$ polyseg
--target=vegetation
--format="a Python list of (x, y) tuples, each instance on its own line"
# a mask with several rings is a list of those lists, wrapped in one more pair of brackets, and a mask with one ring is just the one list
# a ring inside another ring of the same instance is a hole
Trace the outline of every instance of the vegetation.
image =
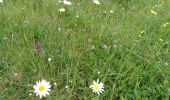
[[(33, 92), (33, 85), (35, 85), (36, 81), (43, 79), (48, 80), (52, 86), (50, 94), (44, 99), (51, 100), (169, 100), (170, 76), (170, 51), (170, 0), (100, 0), (100, 5), (95, 4), (92, 0), (72, 0), (72, 5), (65, 5), (57, 0), (4, 0), (4, 2), (0, 4), (0, 100), (32, 100), (39, 99)], [(99, 95), (94, 93), (89, 87), (97, 78), (104, 84), (104, 91)], [(62, 8), (66, 10), (61, 10)]]

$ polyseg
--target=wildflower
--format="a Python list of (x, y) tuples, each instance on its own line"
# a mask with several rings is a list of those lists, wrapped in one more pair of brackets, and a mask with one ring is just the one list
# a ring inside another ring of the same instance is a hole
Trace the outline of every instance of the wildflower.
[(163, 25), (165, 27), (170, 24), (168, 22)]
[(92, 44), (91, 49), (95, 49), (95, 46), (93, 45)]
[(50, 63), (52, 59), (50, 58), (48, 58), (48, 60)]
[(98, 74), (100, 74), (100, 71), (98, 71)]
[(113, 13), (113, 10), (110, 10), (110, 13)]
[(103, 45), (102, 46), (103, 49), (107, 49), (109, 47), (105, 44)]
[(56, 81), (54, 84), (55, 85), (57, 85)]
[(65, 12), (66, 11), (65, 8), (61, 8), (60, 10), (59, 8), (59, 12)]
[(18, 73), (14, 73), (14, 76), (18, 76), (19, 74)]
[(100, 2), (97, 0), (93, 0), (93, 4), (94, 3), (98, 5), (100, 5)]
[(59, 0), (59, 4), (60, 3), (64, 1)]
[(151, 9), (151, 13), (155, 15), (157, 15), (157, 12), (156, 12), (152, 10)]
[(71, 5), (73, 4), (69, 1), (65, 0), (62, 2), (66, 5)]
[(41, 44), (39, 42), (35, 44), (35, 48), (38, 53), (40, 53), (42, 48)]
[(93, 81), (93, 85), (90, 86), (90, 88), (94, 91), (92, 92), (96, 93), (100, 95), (100, 92), (101, 94), (104, 90), (104, 86), (103, 83), (99, 83), (99, 78), (96, 83), (96, 81)]
[(39, 94), (40, 98), (40, 100), (43, 96), (46, 97), (46, 95), (49, 95), (49, 91), (52, 91), (50, 90), (51, 86), (50, 83), (45, 80), (40, 81), (36, 82), (36, 85), (33, 86), (34, 90), (34, 91), (36, 94), (37, 97)]
[(79, 18), (79, 15), (77, 13), (76, 18)]
[(32, 96), (32, 93), (29, 93), (29, 96)]
[(68, 87), (69, 86), (65, 86), (66, 90)]
[(143, 31), (142, 29), (140, 33), (144, 33), (144, 29)]
[(166, 61), (165, 65), (168, 66), (168, 63)]
[(4, 38), (3, 36), (3, 40), (7, 40), (9, 38), (5, 36)]
[(114, 43), (112, 47), (114, 48), (117, 48), (117, 45), (115, 44)]
[(0, 3), (4, 2), (2, 1), (4, 0), (0, 0)]

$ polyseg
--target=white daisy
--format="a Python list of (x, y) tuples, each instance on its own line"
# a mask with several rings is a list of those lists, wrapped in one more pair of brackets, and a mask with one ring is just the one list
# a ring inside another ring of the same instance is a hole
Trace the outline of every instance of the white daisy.
[(92, 92), (96, 93), (100, 95), (100, 92), (101, 94), (104, 90), (104, 84), (100, 82), (99, 84), (99, 78), (96, 83), (96, 81), (93, 81), (93, 85), (90, 86), (90, 88), (94, 91)]
[(2, 1), (4, 0), (0, 0), (0, 3), (4, 2)]
[(100, 2), (97, 0), (93, 0), (94, 3), (98, 5), (100, 5)]
[(40, 97), (40, 100), (43, 96), (46, 97), (46, 95), (49, 95), (49, 91), (52, 91), (50, 90), (51, 86), (50, 83), (45, 80), (40, 81), (36, 82), (36, 85), (33, 86), (34, 90), (34, 92), (37, 94), (35, 95)]
[(66, 5), (71, 5), (73, 4), (69, 1), (65, 0), (62, 2)]

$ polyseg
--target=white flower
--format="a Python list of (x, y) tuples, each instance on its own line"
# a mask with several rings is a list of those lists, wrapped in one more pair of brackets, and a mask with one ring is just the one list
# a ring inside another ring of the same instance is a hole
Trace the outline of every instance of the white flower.
[(76, 18), (79, 18), (79, 15), (77, 13)]
[(32, 96), (32, 93), (29, 93), (29, 96)]
[(4, 0), (0, 0), (0, 3), (4, 2), (2, 1)]
[(151, 13), (155, 15), (157, 15), (157, 12), (156, 12), (152, 10), (151, 9)]
[(51, 60), (51, 58), (48, 58), (49, 63)]
[(65, 12), (65, 8), (61, 8), (60, 10), (59, 8), (59, 12)]
[(56, 81), (54, 84), (55, 85), (57, 85)]
[(169, 25), (169, 22), (166, 23), (162, 26), (167, 27), (165, 26)]
[(100, 2), (97, 0), (93, 0), (94, 3), (98, 5), (100, 5)]
[(59, 0), (59, 4), (60, 3), (64, 1)]
[(110, 9), (110, 13), (113, 13), (115, 11), (111, 10)]
[(94, 91), (92, 92), (96, 93), (100, 95), (100, 92), (101, 94), (104, 90), (104, 86), (103, 83), (100, 82), (99, 84), (99, 78), (96, 83), (96, 81), (93, 81), (93, 85), (90, 86), (90, 88)]
[(36, 85), (33, 86), (34, 90), (34, 92), (37, 94), (35, 95), (40, 97), (40, 100), (43, 96), (46, 97), (46, 95), (49, 95), (49, 91), (52, 91), (50, 90), (51, 86), (50, 83), (45, 80), (40, 81), (36, 82)]
[(68, 88), (68, 86), (65, 86), (65, 88)]
[(65, 0), (62, 2), (66, 5), (71, 5), (73, 4), (69, 1)]

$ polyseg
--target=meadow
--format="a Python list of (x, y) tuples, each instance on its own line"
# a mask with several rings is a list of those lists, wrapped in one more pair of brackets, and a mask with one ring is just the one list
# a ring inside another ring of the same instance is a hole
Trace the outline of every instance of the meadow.
[[(36, 82), (43, 79), (51, 83), (51, 90), (47, 96), (41, 99), (47, 100), (169, 100), (170, 96), (170, 23), (170, 0), (99, 0), (101, 4), (96, 4), (91, 0), (71, 0), (72, 5), (67, 5), (60, 1), (56, 0), (4, 0), (0, 4), (0, 100), (38, 100), (40, 99), (34, 92), (33, 86), (37, 83)], [(93, 92), (89, 86), (93, 84), (93, 80), (98, 80), (104, 84), (104, 91), (99, 95)]]

